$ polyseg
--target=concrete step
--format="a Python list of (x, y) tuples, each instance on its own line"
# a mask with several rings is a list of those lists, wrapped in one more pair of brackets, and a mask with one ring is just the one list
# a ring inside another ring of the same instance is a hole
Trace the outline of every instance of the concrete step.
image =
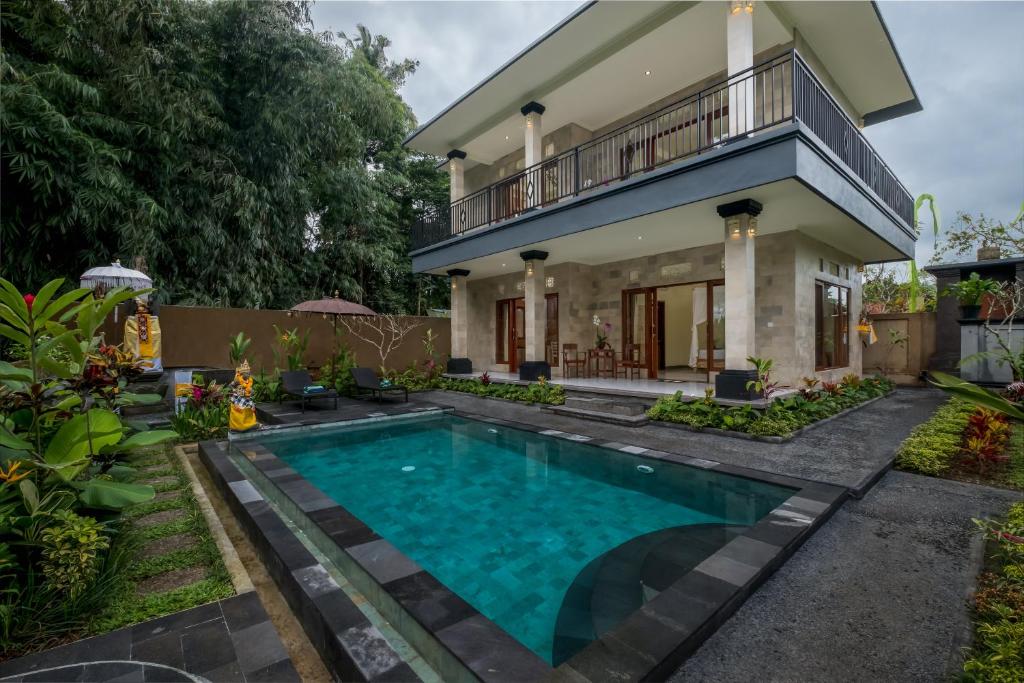
[(636, 427), (647, 423), (649, 419), (643, 412), (639, 414), (627, 415), (597, 410), (575, 408), (564, 405), (559, 406), (548, 406), (547, 410), (561, 415), (625, 426)]
[(644, 414), (646, 407), (643, 403), (626, 402), (612, 398), (583, 397), (578, 396), (566, 396), (564, 408), (592, 412), (607, 413), (612, 415), (630, 417)]

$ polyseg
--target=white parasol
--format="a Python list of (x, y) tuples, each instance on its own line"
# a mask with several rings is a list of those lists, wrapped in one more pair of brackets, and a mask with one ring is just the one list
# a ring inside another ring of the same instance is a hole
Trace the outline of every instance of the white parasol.
[[(89, 269), (80, 277), (80, 287), (94, 290), (99, 286), (103, 290), (127, 286), (135, 290), (152, 288), (152, 279), (140, 271), (123, 267), (118, 259), (109, 266), (102, 266)], [(114, 313), (114, 321), (116, 324), (118, 316), (116, 307)], [(148, 300), (148, 295), (142, 295), (142, 300)]]
[(97, 285), (101, 284), (108, 288), (113, 288), (127, 286), (133, 289), (144, 289), (152, 287), (152, 279), (140, 271), (123, 267), (118, 259), (110, 265), (92, 268), (86, 271), (80, 278), (80, 287), (94, 289)]

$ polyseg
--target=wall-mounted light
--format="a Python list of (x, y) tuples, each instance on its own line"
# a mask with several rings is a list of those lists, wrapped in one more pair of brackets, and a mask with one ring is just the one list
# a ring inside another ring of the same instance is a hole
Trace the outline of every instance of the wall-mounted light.
[(638, 235), (637, 238), (637, 240), (642, 240), (643, 238), (643, 236), (642, 235)]
[(534, 268), (533, 263), (532, 261), (528, 261), (526, 267), (526, 272), (528, 276), (533, 276), (534, 272)]
[(757, 219), (752, 217), (748, 220), (747, 237), (750, 238), (754, 238), (757, 233)]
[(753, 0), (732, 0), (730, 8), (730, 13), (734, 15), (738, 14), (742, 11), (748, 14), (753, 14)]
[(727, 222), (727, 231), (731, 239), (739, 239), (741, 236), (740, 220), (736, 217), (730, 217)]
[(510, 140), (510, 136), (509, 135), (505, 135), (505, 141), (509, 141)]
[(650, 70), (646, 70), (645, 72), (645, 76), (651, 76), (651, 72), (652, 73)]
[(555, 280), (553, 276), (548, 276), (545, 280), (545, 284), (547, 288), (554, 288), (555, 284)]

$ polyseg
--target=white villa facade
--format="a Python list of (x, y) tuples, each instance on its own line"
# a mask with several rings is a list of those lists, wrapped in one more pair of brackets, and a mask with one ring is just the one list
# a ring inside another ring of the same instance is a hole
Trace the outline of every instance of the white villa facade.
[[(862, 127), (922, 109), (875, 4), (864, 2), (596, 2), (585, 5), (414, 133), (405, 141), (409, 147), (448, 158), (452, 201), (413, 225), (413, 270), (450, 276), (452, 290), (452, 372), (505, 371), (529, 380), (539, 376), (601, 374), (627, 381), (638, 378), (714, 383), (721, 398), (747, 398), (752, 356), (773, 359), (778, 380), (793, 385), (806, 375), (830, 379), (861, 370), (861, 275), (864, 264), (906, 259), (913, 254), (912, 197), (861, 133)], [(601, 335), (611, 350), (594, 353)]]

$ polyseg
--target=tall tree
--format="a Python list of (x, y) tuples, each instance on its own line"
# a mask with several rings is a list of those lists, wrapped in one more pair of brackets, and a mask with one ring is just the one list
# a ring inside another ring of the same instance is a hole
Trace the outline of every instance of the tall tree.
[(336, 289), (384, 310), (408, 310), (414, 306), (407, 254), (407, 209), (417, 191), (410, 182), (401, 140), (415, 122), (397, 87), (416, 67), (410, 60), (394, 65), (385, 57), (386, 37), (371, 38), (357, 50), (313, 30), (306, 2), (191, 2), (184, 0), (5, 0), (0, 13), (4, 39), (0, 51), (0, 157), (1, 161), (0, 262), (4, 273), (30, 289), (57, 275), (73, 279), (86, 268), (116, 258), (143, 257), (164, 301), (205, 304), (288, 307), (301, 299)]

